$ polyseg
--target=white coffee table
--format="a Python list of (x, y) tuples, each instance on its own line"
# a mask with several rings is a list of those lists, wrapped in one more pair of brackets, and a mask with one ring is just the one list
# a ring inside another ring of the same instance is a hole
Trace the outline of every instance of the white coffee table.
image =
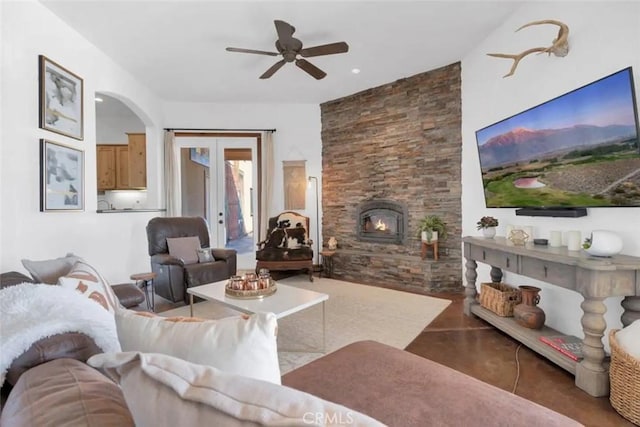
[(193, 300), (194, 296), (210, 301), (215, 301), (235, 310), (248, 314), (259, 312), (273, 312), (278, 320), (279, 319), (313, 306), (322, 303), (322, 323), (323, 327), (322, 340), (322, 351), (325, 352), (325, 335), (326, 331), (325, 308), (325, 303), (329, 295), (309, 290), (298, 288), (277, 283), (277, 289), (274, 294), (258, 299), (242, 299), (230, 297), (225, 294), (226, 280), (209, 284), (187, 288), (190, 299), (190, 314), (193, 318)]

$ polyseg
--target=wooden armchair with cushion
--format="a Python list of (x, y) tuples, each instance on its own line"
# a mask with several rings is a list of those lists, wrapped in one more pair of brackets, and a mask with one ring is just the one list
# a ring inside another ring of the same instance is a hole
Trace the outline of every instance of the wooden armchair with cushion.
[(256, 253), (256, 272), (263, 267), (272, 271), (295, 270), (307, 270), (310, 282), (313, 282), (313, 257), (312, 242), (309, 238), (309, 218), (292, 211), (287, 211), (269, 219), (267, 235), (264, 241), (258, 243), (258, 249)]

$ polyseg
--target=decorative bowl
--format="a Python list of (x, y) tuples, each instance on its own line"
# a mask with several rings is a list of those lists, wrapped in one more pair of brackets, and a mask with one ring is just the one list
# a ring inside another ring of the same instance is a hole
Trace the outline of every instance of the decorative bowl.
[(592, 231), (590, 239), (591, 243), (590, 247), (585, 249), (588, 254), (601, 257), (609, 257), (621, 252), (623, 245), (621, 238), (616, 234), (610, 231), (602, 230)]
[(225, 295), (232, 298), (243, 299), (260, 299), (273, 294), (277, 291), (277, 287), (276, 282), (271, 279), (270, 284), (267, 288), (259, 289), (232, 289), (230, 281), (225, 287)]

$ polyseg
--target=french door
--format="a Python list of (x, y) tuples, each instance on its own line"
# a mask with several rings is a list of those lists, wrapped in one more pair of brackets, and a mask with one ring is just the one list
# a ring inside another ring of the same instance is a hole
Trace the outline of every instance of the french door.
[(211, 247), (235, 249), (238, 253), (238, 269), (253, 269), (255, 265), (255, 251), (257, 240), (258, 172), (257, 139), (250, 137), (231, 137), (175, 136), (178, 163), (178, 205), (181, 209), (181, 216), (202, 216), (208, 221), (211, 234)]

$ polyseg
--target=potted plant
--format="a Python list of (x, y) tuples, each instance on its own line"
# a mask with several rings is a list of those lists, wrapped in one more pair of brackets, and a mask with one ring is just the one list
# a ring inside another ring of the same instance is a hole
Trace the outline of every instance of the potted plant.
[(490, 216), (483, 216), (477, 223), (477, 229), (482, 231), (484, 236), (488, 238), (493, 238), (496, 233), (496, 228), (499, 224), (498, 219)]
[(420, 222), (418, 228), (418, 237), (420, 237), (422, 241), (429, 243), (436, 240), (446, 238), (446, 224), (439, 216), (435, 215), (428, 215), (423, 218)]

